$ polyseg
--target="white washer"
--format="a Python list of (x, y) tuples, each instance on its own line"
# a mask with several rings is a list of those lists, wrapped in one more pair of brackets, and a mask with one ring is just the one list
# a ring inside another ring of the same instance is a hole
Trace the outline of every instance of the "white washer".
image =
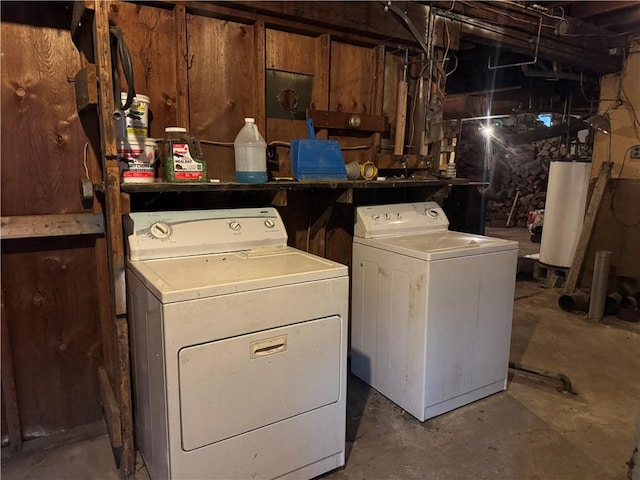
[(437, 202), (358, 207), (354, 236), (352, 274), (352, 293), (351, 370), (357, 376), (421, 421), (441, 414), (506, 388), (517, 256), (517, 242), (449, 231), (447, 218)]
[(134, 382), (136, 440), (152, 479), (214, 479), (285, 478), (308, 479), (343, 465), (345, 458), (347, 317), (348, 311), (348, 276), (347, 267), (287, 246), (287, 233), (275, 208), (176, 212), (132, 213), (126, 222), (129, 248), (127, 273)]

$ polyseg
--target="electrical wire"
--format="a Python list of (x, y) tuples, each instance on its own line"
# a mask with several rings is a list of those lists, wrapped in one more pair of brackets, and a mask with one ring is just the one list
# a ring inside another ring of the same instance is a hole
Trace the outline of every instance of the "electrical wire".
[(86, 178), (90, 179), (87, 162), (88, 162), (88, 155), (89, 143), (85, 142), (83, 150), (83, 164), (85, 172)]
[(373, 148), (372, 147), (371, 145), (357, 145), (355, 146), (345, 146), (341, 147), (341, 150), (361, 150)]
[[(201, 144), (217, 146), (230, 147), (234, 146), (234, 142), (225, 142), (206, 140), (199, 140)], [(342, 146), (340, 150), (361, 150), (373, 148), (371, 145), (355, 145), (353, 146)], [(268, 146), (278, 146), (288, 148), (291, 146), (290, 142), (275, 140), (268, 143)], [(153, 139), (157, 142), (162, 142), (162, 139)]]
[(590, 110), (591, 112), (593, 102), (597, 100), (598, 99), (594, 98), (589, 99), (586, 95), (584, 88), (583, 80), (583, 76), (584, 68), (581, 69), (580, 78), (580, 87), (583, 97), (590, 105)]
[(205, 140), (199, 140), (201, 144), (212, 145), (216, 146), (233, 147), (235, 143), (231, 142), (224, 142)]

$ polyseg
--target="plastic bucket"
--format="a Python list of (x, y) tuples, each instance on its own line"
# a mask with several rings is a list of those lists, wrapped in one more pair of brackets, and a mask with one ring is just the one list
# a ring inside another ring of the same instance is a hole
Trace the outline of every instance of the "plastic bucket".
[[(140, 137), (143, 139), (148, 136), (148, 125), (150, 98), (138, 93), (134, 98), (133, 102), (129, 108), (125, 110), (122, 118), (116, 121), (116, 130), (117, 138), (122, 140), (128, 137)], [(121, 97), (122, 104), (127, 100), (127, 93), (122, 92)]]
[(144, 139), (143, 144), (141, 149), (131, 149), (127, 151), (128, 158), (121, 157), (120, 166), (121, 164), (121, 175), (123, 183), (153, 183), (155, 180), (156, 144), (155, 139)]

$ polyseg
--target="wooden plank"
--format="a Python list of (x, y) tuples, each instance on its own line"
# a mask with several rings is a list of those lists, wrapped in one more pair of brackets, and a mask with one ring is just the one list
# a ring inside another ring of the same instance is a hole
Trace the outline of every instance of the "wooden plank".
[(22, 447), (22, 430), (20, 420), (20, 414), (16, 390), (12, 352), (7, 317), (5, 308), (4, 291), (4, 287), (1, 292), (2, 297), (0, 306), (1, 310), (1, 372), (2, 393), (8, 431), (9, 443), (11, 451), (19, 451)]
[[(307, 118), (312, 118), (314, 122), (314, 127), (319, 128), (335, 129), (371, 132), (382, 132), (387, 130), (387, 124), (388, 120), (386, 117), (379, 115), (355, 114), (344, 112), (336, 112), (320, 110), (307, 110)], [(357, 127), (352, 127), (349, 120), (353, 117), (357, 117), (361, 124)]]
[[(124, 39), (130, 51), (135, 81), (135, 93), (147, 95), (151, 101), (150, 108), (149, 137), (162, 138), (166, 126), (175, 126), (179, 115), (184, 115), (186, 93), (184, 98), (179, 98), (178, 91), (188, 87), (184, 78), (176, 78), (183, 72), (178, 70), (186, 65), (184, 54), (180, 59), (184, 46), (177, 31), (181, 26), (179, 12), (133, 2), (112, 2), (109, 11), (109, 22), (122, 30)], [(124, 75), (120, 75), (122, 92), (126, 90)], [(180, 125), (188, 128), (188, 124)]]
[(266, 48), (265, 44), (266, 40), (266, 31), (264, 22), (260, 21), (253, 26), (254, 52), (254, 100), (254, 105), (255, 111), (254, 115), (259, 131), (264, 133), (266, 128), (266, 65)]
[[(1, 152), (0, 201), (3, 216), (80, 212), (84, 210), (78, 191), (78, 179), (83, 171), (82, 155), (85, 139), (76, 109), (74, 87), (68, 78), (73, 78), (81, 67), (76, 50), (68, 33), (57, 29), (31, 26), (5, 21), (11, 10), (30, 10), (38, 4), (10, 2), (2, 4), (3, 20), (0, 32), (3, 53), (2, 62), (1, 106), (4, 120), (1, 126)], [(56, 12), (43, 5), (40, 14), (56, 16)]]
[(63, 215), (32, 215), (0, 217), (1, 239), (13, 239), (56, 236), (85, 235), (98, 235), (104, 233), (104, 217), (100, 214), (65, 214)]
[[(315, 70), (314, 53), (316, 50), (318, 40), (311, 36), (271, 29), (266, 29), (266, 68), (309, 75), (315, 75)], [(261, 21), (257, 23), (265, 23)]]
[(189, 107), (189, 85), (188, 70), (189, 58), (187, 28), (187, 21), (186, 10), (184, 6), (178, 5), (174, 8), (175, 35), (176, 51), (176, 96), (176, 124), (188, 129), (190, 129)]
[(126, 299), (124, 261), (124, 248), (120, 201), (120, 174), (117, 155), (115, 123), (112, 114), (115, 109), (112, 87), (112, 66), (110, 53), (109, 14), (111, 1), (97, 1), (95, 5), (94, 38), (94, 45), (97, 71), (100, 79), (99, 86), (99, 92), (100, 104), (99, 109), (101, 145), (103, 170), (103, 177), (105, 184), (105, 201), (106, 231), (111, 258), (110, 265), (110, 277), (112, 282), (115, 310), (116, 315), (126, 313)]
[(304, 190), (333, 190), (350, 188), (357, 189), (383, 189), (437, 187), (447, 185), (447, 181), (431, 178), (422, 179), (391, 179), (373, 182), (367, 181), (339, 181), (293, 182), (270, 182), (262, 184), (214, 183), (169, 183), (159, 182), (152, 184), (123, 184), (123, 191), (140, 194), (145, 193), (156, 194), (160, 192), (170, 193), (187, 192), (204, 192), (214, 194), (225, 194), (231, 192), (254, 192), (273, 191), (284, 189), (293, 191)]
[(118, 405), (120, 409), (120, 414), (122, 442), (122, 448), (120, 460), (120, 473), (122, 478), (128, 478), (132, 475), (135, 464), (135, 447), (133, 435), (133, 423), (131, 389), (129, 346), (129, 330), (126, 316), (122, 315), (115, 318), (115, 325), (116, 341), (118, 346), (117, 353), (118, 357), (117, 359), (118, 369), (116, 375), (116, 380), (115, 387), (118, 393)]
[[(304, 2), (250, 1), (236, 1), (232, 2), (215, 2), (234, 8), (238, 8), (257, 13), (262, 13), (282, 18), (294, 20), (301, 23), (330, 28), (335, 30), (369, 36), (380, 39), (395, 39), (411, 42), (415, 42), (413, 37), (393, 14), (384, 10), (383, 5), (377, 2), (347, 2), (315, 1), (312, 9)], [(425, 32), (428, 7), (415, 2), (410, 2), (402, 6), (419, 31)]]
[(312, 89), (312, 101), (311, 103), (312, 109), (323, 110), (327, 110), (329, 106), (329, 94), (330, 48), (330, 36), (327, 34), (323, 34), (316, 39), (315, 52)]
[[(252, 26), (210, 18), (187, 14), (188, 22), (189, 58), (193, 59), (189, 73), (189, 99), (191, 132), (200, 139), (224, 142), (232, 142), (244, 124), (244, 117), (254, 117), (260, 113), (256, 96), (256, 71), (246, 65), (255, 67), (256, 43), (254, 39), (255, 30)], [(235, 165), (233, 148), (217, 146), (203, 145), (204, 154), (206, 159), (210, 178), (217, 178), (223, 181), (233, 181), (235, 177)]]
[(405, 168), (403, 164), (406, 164), (406, 168), (411, 169), (418, 169), (427, 168), (426, 158), (412, 154), (410, 155), (401, 155), (379, 154), (375, 156), (376, 165), (380, 169), (403, 169)]
[(122, 447), (121, 416), (120, 409), (117, 402), (106, 370), (103, 365), (98, 368), (98, 382), (100, 389), (100, 394), (102, 406), (106, 421), (107, 430), (113, 447), (118, 448)]
[(600, 205), (610, 174), (612, 166), (612, 162), (602, 162), (599, 174), (597, 178), (585, 216), (581, 233), (576, 248), (570, 269), (565, 282), (564, 289), (564, 293), (573, 293), (579, 285), (580, 278), (585, 265), (585, 259), (592, 237)]
[(109, 18), (112, 2), (96, 0), (93, 33), (95, 56), (100, 82), (100, 102), (99, 109), (101, 150), (102, 154), (103, 177), (105, 188), (105, 206), (107, 247), (110, 252), (109, 259), (109, 273), (112, 294), (111, 313), (115, 326), (115, 338), (105, 339), (114, 343), (114, 359), (113, 385), (121, 416), (121, 448), (115, 450), (121, 478), (129, 478), (133, 473), (135, 465), (135, 449), (133, 439), (133, 432), (129, 369), (129, 352), (127, 334), (126, 316), (126, 296), (124, 262), (124, 243), (122, 226), (120, 186), (120, 175), (117, 156), (115, 126), (111, 113), (115, 110), (111, 78), (112, 66), (110, 54)]
[(333, 41), (331, 45), (330, 78), (330, 98), (328, 110), (333, 111), (341, 111), (365, 114), (373, 113), (372, 89), (376, 72), (371, 49)]
[[(384, 45), (380, 45), (374, 49), (374, 82), (372, 90), (372, 100), (371, 98), (372, 112), (375, 115), (383, 115), (384, 92), (385, 72), (385, 56), (386, 50)], [(373, 137), (374, 152), (380, 152), (382, 134), (378, 132)], [(385, 118), (385, 130), (387, 127), (387, 121)]]
[(2, 274), (5, 304), (12, 354), (23, 438), (30, 439), (97, 421), (101, 418), (98, 387), (95, 377), (96, 368), (102, 361), (102, 348), (96, 318), (100, 285), (96, 283), (96, 266), (94, 250), (95, 238), (90, 236), (68, 237), (28, 238), (15, 241), (2, 241)]
[(85, 67), (78, 71), (76, 75), (74, 84), (76, 96), (76, 104), (78, 112), (82, 112), (88, 108), (97, 106), (98, 101), (97, 78), (95, 65), (91, 64), (87, 64)]
[[(269, 118), (267, 123), (266, 140), (268, 143), (275, 140), (279, 140), (289, 142), (293, 139), (299, 139), (308, 138), (305, 121), (301, 120), (291, 120), (275, 118)], [(277, 148), (278, 158), (278, 171), (273, 173), (278, 176), (292, 176), (290, 157), (290, 152), (288, 148)]]

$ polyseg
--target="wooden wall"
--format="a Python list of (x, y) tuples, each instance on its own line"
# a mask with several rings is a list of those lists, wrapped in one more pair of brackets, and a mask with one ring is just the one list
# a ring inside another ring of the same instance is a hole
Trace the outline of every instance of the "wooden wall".
[[(313, 76), (311, 108), (380, 115), (393, 114), (396, 85), (385, 85), (385, 64), (394, 65), (392, 79), (398, 76), (397, 64), (381, 44), (380, 31), (368, 39), (362, 29), (354, 36), (341, 27), (339, 32), (308, 23), (298, 24), (294, 18), (279, 19), (208, 2), (177, 5), (114, 2), (110, 7), (110, 22), (121, 28), (133, 58), (136, 91), (151, 97), (150, 137), (162, 137), (165, 126), (186, 126), (200, 139), (231, 143), (248, 115), (255, 118), (266, 141), (306, 138), (305, 122), (265, 117), (265, 71), (269, 68)], [(47, 435), (101, 419), (96, 371), (98, 365), (115, 354), (101, 344), (99, 316), (108, 316), (101, 293), (108, 292), (104, 239), (89, 237), (68, 237), (55, 239), (7, 240), (2, 243), (2, 290), (15, 371), (17, 394), (24, 438)], [(1, 195), (3, 216), (101, 211), (99, 205), (83, 206), (79, 196), (79, 179), (85, 176), (82, 153), (87, 139), (76, 110), (73, 79), (80, 67), (80, 57), (70, 38), (71, 7), (69, 3), (2, 2), (2, 134)], [(340, 204), (327, 216), (327, 208), (337, 200), (331, 195), (317, 202), (312, 195), (296, 199), (294, 195), (281, 211), (288, 223), (291, 244), (348, 263), (350, 258), (352, 210)], [(204, 147), (211, 178), (234, 179), (233, 149), (228, 146)], [(335, 136), (320, 130), (319, 138), (336, 138), (344, 145), (372, 145), (376, 135)], [(345, 161), (373, 159), (373, 149), (345, 151)], [(279, 149), (278, 174), (291, 175), (287, 149)], [(204, 203), (186, 202), (190, 208), (216, 207), (210, 198)], [(2, 433), (5, 440), (7, 405), (2, 403)], [(388, 20), (399, 34), (407, 35), (389, 14)], [(185, 208), (179, 203), (167, 202), (170, 208)], [(386, 33), (384, 39), (394, 43), (393, 34)]]
[[(107, 285), (96, 275), (95, 237), (70, 237), (2, 241), (1, 276), (3, 300), (12, 352), (18, 402), (23, 438), (34, 438), (96, 421), (101, 418), (96, 371), (102, 360), (98, 318), (98, 289)], [(0, 187), (2, 216), (86, 212), (79, 197), (79, 178), (84, 177), (83, 152), (86, 139), (76, 113), (73, 78), (79, 67), (79, 57), (69, 35), (70, 12), (66, 4), (56, 3), (2, 2), (2, 130)], [(6, 427), (3, 414), (3, 441), (6, 441)]]

